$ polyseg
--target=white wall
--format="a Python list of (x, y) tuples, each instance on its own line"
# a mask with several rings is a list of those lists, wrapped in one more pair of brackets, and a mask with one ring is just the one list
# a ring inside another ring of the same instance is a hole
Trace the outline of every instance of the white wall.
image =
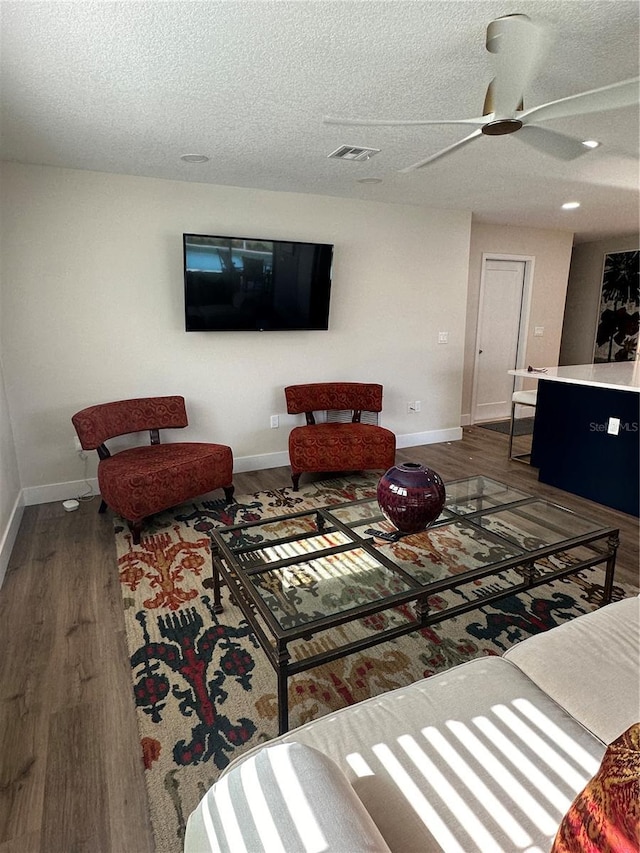
[(600, 297), (605, 254), (621, 251), (632, 251), (640, 249), (640, 235), (632, 235), (576, 245), (573, 250), (570, 269), (559, 363), (563, 365), (580, 364), (588, 364), (593, 362), (595, 336), (600, 312)]
[[(181, 393), (186, 396), (191, 426), (180, 437), (224, 442), (233, 448), (237, 471), (286, 464), (289, 426), (299, 420), (285, 415), (283, 387), (290, 383), (336, 379), (378, 381), (385, 386), (383, 423), (398, 434), (400, 447), (459, 437), (470, 224), (470, 213), (323, 197), (271, 192), (4, 163), (2, 275), (4, 284), (1, 330), (6, 384), (22, 486), (27, 504), (73, 496), (85, 473), (74, 451), (70, 415), (91, 403), (134, 396)], [(335, 243), (330, 330), (326, 332), (232, 333), (185, 333), (183, 316), (182, 232), (224, 234)], [(420, 414), (407, 414), (409, 400), (422, 400)], [(436, 344), (439, 330), (449, 330), (449, 345)], [(280, 414), (280, 430), (269, 429), (269, 415)], [(96, 473), (93, 457), (87, 475)]]
[(22, 516), (23, 508), (15, 447), (5, 391), (4, 376), (1, 358), (0, 361), (0, 586), (5, 574), (11, 552)]
[[(0, 586), (3, 581), (11, 552), (23, 513), (23, 504), (13, 432), (5, 390), (4, 373), (2, 358), (1, 329), (0, 327)], [(0, 320), (5, 314), (5, 307), (3, 303), (2, 271), (0, 267)], [(0, 199), (4, 190), (0, 176)], [(0, 238), (1, 232), (2, 218), (0, 214)], [(2, 245), (0, 241), (0, 256), (2, 251)]]
[[(489, 225), (473, 222), (469, 260), (469, 281), (466, 311), (466, 323), (462, 404), (462, 423), (470, 423), (478, 314), (483, 253), (507, 254), (534, 257), (534, 271), (526, 348), (526, 362), (537, 366), (558, 364), (566, 292), (573, 237), (572, 232)], [(544, 336), (534, 337), (534, 326), (544, 326)]]

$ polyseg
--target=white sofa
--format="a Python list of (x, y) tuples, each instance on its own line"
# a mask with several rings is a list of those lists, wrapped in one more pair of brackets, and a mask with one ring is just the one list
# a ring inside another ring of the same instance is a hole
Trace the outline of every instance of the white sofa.
[(607, 745), (640, 718), (640, 597), (615, 603), (515, 645), (504, 656), (479, 658), (418, 682), (359, 703), (299, 727), (233, 761), (188, 819), (185, 853), (220, 851), (259, 853), (354, 853), (390, 850), (399, 853), (498, 851), (549, 852), (558, 826), (573, 799), (597, 770)]

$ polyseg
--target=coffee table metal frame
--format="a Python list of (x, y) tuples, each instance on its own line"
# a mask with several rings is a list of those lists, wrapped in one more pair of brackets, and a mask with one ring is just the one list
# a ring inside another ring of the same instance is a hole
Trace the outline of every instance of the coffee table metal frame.
[[(378, 549), (373, 536), (362, 537), (353, 530), (353, 526), (364, 526), (362, 519), (346, 524), (333, 515), (338, 511), (376, 502), (369, 497), (211, 530), (213, 575), (214, 613), (222, 613), (220, 578), (224, 580), (234, 601), (238, 605), (277, 675), (278, 723), (280, 735), (288, 730), (288, 677), (438, 623), (477, 608), (602, 563), (606, 564), (602, 605), (611, 602), (619, 529), (606, 527), (540, 547), (523, 554), (426, 583), (421, 583)], [(294, 566), (302, 566), (309, 561), (360, 548), (407, 584), (408, 589), (290, 628), (282, 627), (251, 581), (256, 574)], [(415, 622), (407, 622), (302, 659), (291, 660), (288, 644), (299, 638), (309, 639), (314, 634), (411, 602), (415, 603)], [(430, 612), (428, 597), (514, 568), (522, 578), (521, 582), (436, 612)], [(264, 549), (321, 535), (327, 527), (343, 532), (349, 541), (344, 544), (274, 561), (244, 566), (238, 558)], [(317, 530), (299, 535), (279, 538), (231, 549), (223, 537), (236, 531), (246, 532), (273, 522), (284, 522), (315, 515)], [(529, 495), (522, 499), (460, 514), (448, 508), (426, 532), (447, 523), (463, 521), (482, 530), (482, 535), (504, 545), (505, 537), (477, 524), (487, 515), (501, 511), (526, 509), (528, 504), (539, 503), (575, 515), (565, 507)], [(582, 546), (594, 551), (593, 556), (551, 571), (542, 571), (534, 565), (541, 559)], [(477, 476), (449, 482), (447, 487), (479, 481), (498, 482)], [(365, 520), (368, 525), (385, 520), (381, 512)], [(401, 539), (401, 534), (386, 537), (387, 541)], [(605, 542), (604, 551), (594, 547)]]

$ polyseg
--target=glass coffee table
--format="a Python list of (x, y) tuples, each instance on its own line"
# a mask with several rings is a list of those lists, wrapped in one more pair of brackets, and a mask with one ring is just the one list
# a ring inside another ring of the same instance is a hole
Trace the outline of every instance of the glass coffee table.
[[(292, 675), (432, 625), (503, 598), (599, 564), (606, 564), (602, 605), (611, 600), (619, 530), (604, 527), (561, 506), (537, 498), (486, 477), (476, 476), (446, 483), (447, 499), (443, 512), (430, 528), (418, 534), (399, 534), (384, 517), (375, 498), (366, 498), (212, 530), (214, 611), (222, 612), (220, 585), (223, 579), (277, 674), (278, 720), (280, 734), (288, 730), (288, 678)], [(362, 635), (338, 645), (318, 643), (319, 651), (301, 656), (292, 654), (295, 643), (348, 623), (358, 623)], [(409, 608), (409, 617), (385, 630), (375, 630), (374, 615), (393, 608)]]

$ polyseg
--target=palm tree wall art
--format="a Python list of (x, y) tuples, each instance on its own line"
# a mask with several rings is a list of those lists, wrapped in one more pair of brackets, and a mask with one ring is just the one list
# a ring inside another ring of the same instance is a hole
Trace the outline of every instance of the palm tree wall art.
[(639, 287), (640, 281), (640, 251), (625, 251), (605, 255), (603, 273), (599, 317), (594, 350), (594, 363), (631, 361), (635, 359), (638, 349), (639, 311), (640, 301)]

